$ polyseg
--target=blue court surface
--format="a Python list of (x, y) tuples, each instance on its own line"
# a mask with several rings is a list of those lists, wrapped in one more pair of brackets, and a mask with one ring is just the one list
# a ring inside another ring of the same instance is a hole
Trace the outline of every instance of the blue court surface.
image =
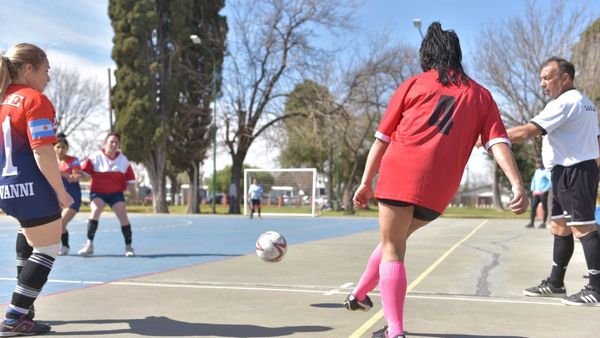
[[(80, 257), (76, 253), (86, 241), (87, 215), (79, 214), (69, 225), (71, 251), (68, 256), (57, 257), (49, 279), (64, 281), (60, 283), (47, 283), (41, 296), (66, 291), (101, 283), (125, 279), (223, 259), (245, 255), (255, 251), (255, 241), (262, 232), (273, 230), (283, 233), (289, 245), (321, 239), (337, 237), (354, 233), (377, 229), (377, 220), (370, 218), (282, 218), (272, 217), (260, 219), (250, 219), (240, 216), (157, 215), (135, 214), (129, 215), (133, 231), (133, 243), (137, 256), (132, 258), (124, 256), (124, 243), (118, 220), (110, 213), (102, 215), (94, 243), (95, 249), (94, 255), (89, 257)], [(0, 222), (0, 305), (9, 302), (15, 285), (15, 238), (19, 224), (10, 217), (2, 216)]]

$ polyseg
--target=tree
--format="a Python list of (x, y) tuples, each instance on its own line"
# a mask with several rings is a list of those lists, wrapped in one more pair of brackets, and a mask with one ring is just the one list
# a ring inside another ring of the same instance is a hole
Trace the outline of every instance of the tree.
[(87, 122), (103, 106), (106, 95), (102, 86), (98, 81), (91, 79), (84, 79), (76, 70), (62, 67), (53, 67), (51, 79), (45, 92), (50, 100), (53, 104), (56, 112), (56, 118), (60, 131), (68, 135), (78, 129)]
[[(169, 168), (177, 172), (186, 171), (190, 182), (188, 213), (199, 213), (198, 189), (199, 181), (199, 163), (206, 158), (206, 153), (211, 145), (213, 132), (210, 128), (213, 117), (211, 107), (214, 96), (218, 95), (221, 85), (221, 75), (227, 28), (225, 17), (218, 14), (224, 6), (224, 1), (188, 1), (174, 1), (171, 8), (172, 16), (177, 19), (172, 19), (173, 39), (177, 52), (173, 57), (178, 61), (173, 68), (174, 78), (178, 80), (177, 87), (179, 98), (178, 106), (168, 123), (170, 132), (168, 137), (169, 145), (168, 149)], [(200, 45), (194, 44), (190, 46), (192, 33), (196, 35), (202, 40)]]
[[(199, 46), (193, 48), (189, 36), (197, 28), (202, 32), (204, 10), (214, 15), (214, 8), (220, 8), (221, 2), (207, 2), (199, 0), (174, 1), (160, 0), (125, 1), (112, 0), (109, 4), (109, 14), (115, 34), (113, 52), (113, 57), (118, 67), (115, 73), (117, 83), (113, 91), (113, 104), (116, 109), (116, 129), (123, 132), (122, 147), (132, 160), (144, 162), (153, 188), (153, 203), (155, 212), (168, 212), (165, 195), (167, 152), (167, 141), (170, 137), (175, 142), (186, 142), (190, 140), (205, 139), (207, 121), (211, 119), (207, 107), (210, 102), (206, 94), (206, 88), (191, 84), (191, 74), (185, 73), (191, 69), (212, 68), (213, 64), (207, 62), (206, 52)], [(196, 165), (198, 158), (203, 156), (203, 146), (198, 151), (188, 156), (190, 165)], [(187, 134), (181, 132), (181, 128), (174, 128), (173, 121), (184, 124), (188, 127)], [(172, 156), (172, 162), (180, 162)], [(211, 78), (217, 75), (211, 72)]]
[(232, 173), (231, 180), (237, 187), (239, 197), (242, 166), (251, 144), (266, 130), (283, 119), (294, 116), (282, 114), (282, 99), (290, 92), (289, 83), (297, 83), (304, 73), (320, 61), (318, 57), (321, 50), (312, 45), (311, 40), (314, 36), (313, 28), (320, 27), (330, 29), (345, 28), (349, 20), (352, 3), (340, 0), (308, 1), (295, 0), (291, 1), (269, 0), (258, 2), (250, 2), (238, 0), (231, 3), (233, 13), (229, 20), (234, 37), (229, 44), (229, 67), (227, 72), (231, 77), (223, 109), (224, 142), (232, 158)]
[(580, 35), (580, 39), (573, 47), (573, 62), (576, 68), (576, 76), (575, 78), (576, 86), (582, 90), (594, 103), (598, 109), (600, 106), (600, 82), (597, 80), (600, 79), (600, 18), (598, 18)]
[[(585, 5), (569, 11), (564, 0), (553, 2), (550, 8), (530, 3), (523, 14), (516, 15), (508, 19), (488, 26), (483, 29), (477, 41), (478, 48), (472, 59), (475, 77), (491, 90), (498, 102), (502, 117), (508, 127), (524, 124), (540, 112), (549, 100), (543, 93), (539, 85), (539, 73), (544, 61), (553, 56), (559, 56), (569, 59), (571, 47), (576, 40), (577, 35), (589, 21), (585, 15), (587, 11)], [(531, 168), (535, 158), (541, 155), (541, 141), (537, 139), (520, 148), (525, 153), (520, 157), (529, 159)], [(494, 189), (498, 192), (498, 175), (494, 174)], [(499, 199), (495, 198), (493, 203), (497, 209), (502, 208)], [(531, 174), (524, 171), (520, 166), (522, 176), (526, 177)]]
[(302, 115), (283, 120), (283, 126), (285, 138), (280, 156), (280, 162), (283, 167), (315, 167), (318, 171), (323, 172), (327, 161), (329, 136), (327, 119), (332, 117), (328, 116), (335, 113), (332, 108), (336, 106), (333, 98), (329, 93), (328, 89), (310, 80), (306, 80), (296, 86), (286, 101), (284, 114), (291, 114), (302, 113)]

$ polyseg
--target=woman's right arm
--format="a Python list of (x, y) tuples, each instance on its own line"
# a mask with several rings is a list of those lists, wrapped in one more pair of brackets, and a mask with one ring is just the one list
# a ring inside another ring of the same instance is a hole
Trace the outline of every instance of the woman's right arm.
[(51, 144), (44, 144), (33, 149), (34, 158), (40, 170), (56, 193), (60, 205), (63, 209), (68, 207), (73, 203), (73, 199), (66, 191), (61, 178), (61, 174), (58, 166), (54, 149)]
[(381, 160), (389, 144), (378, 139), (376, 139), (373, 144), (370, 150), (366, 161), (365, 168), (360, 184), (353, 198), (355, 204), (359, 207), (366, 208), (372, 193), (372, 181), (380, 166)]

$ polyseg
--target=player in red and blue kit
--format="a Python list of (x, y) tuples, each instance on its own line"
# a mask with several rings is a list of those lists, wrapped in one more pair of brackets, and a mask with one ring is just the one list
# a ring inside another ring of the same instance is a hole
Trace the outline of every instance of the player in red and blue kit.
[(68, 141), (65, 134), (61, 133), (57, 135), (57, 142), (55, 145), (55, 150), (63, 183), (68, 193), (70, 194), (74, 201), (69, 207), (62, 210), (62, 222), (63, 228), (61, 238), (61, 248), (58, 253), (58, 255), (67, 255), (70, 249), (69, 242), (69, 233), (67, 227), (68, 223), (72, 220), (79, 210), (81, 205), (81, 188), (79, 182), (81, 176), (81, 166), (77, 157), (67, 155), (69, 148)]
[(10, 336), (29, 335), (48, 332), (51, 326), (33, 321), (29, 312), (47, 279), (58, 251), (61, 231), (61, 209), (70, 205), (73, 201), (63, 186), (53, 147), (56, 141), (55, 132), (55, 111), (49, 100), (42, 93), (49, 80), (48, 73), (49, 65), (45, 52), (35, 45), (22, 43), (10, 48), (6, 55), (0, 57), (0, 123), (2, 124), (0, 142), (0, 165), (2, 169), (0, 177), (0, 207), (7, 214), (17, 219), (23, 229), (17, 239), (17, 262), (23, 262), (18, 268), (17, 285), (12, 295), (12, 299), (0, 327), (0, 336)]
[(129, 257), (136, 255), (132, 246), (132, 232), (130, 223), (127, 215), (125, 199), (123, 192), (129, 187), (132, 195), (135, 195), (135, 176), (127, 158), (121, 153), (118, 150), (120, 142), (120, 135), (111, 131), (105, 139), (103, 148), (91, 154), (83, 164), (82, 170), (91, 177), (90, 198), (91, 214), (88, 222), (87, 241), (84, 247), (77, 252), (81, 255), (92, 255), (94, 250), (93, 242), (98, 226), (98, 220), (104, 208), (107, 204), (112, 208), (120, 222), (122, 231), (125, 241), (125, 256)]
[(369, 153), (361, 183), (354, 197), (354, 203), (360, 207), (366, 207), (372, 194), (372, 180), (379, 169), (379, 174), (374, 196), (379, 202), (379, 220), (381, 235), (381, 245), (375, 250), (357, 287), (346, 302), (348, 309), (352, 303), (366, 304), (362, 309), (367, 309), (366, 294), (368, 287), (374, 287), (378, 280), (387, 327), (375, 333), (374, 337), (404, 337), (403, 316), (407, 282), (404, 260), (407, 239), (411, 233), (438, 217), (450, 202), (458, 187), (471, 152), (479, 137), (492, 154), (511, 182), (514, 195), (509, 207), (516, 213), (526, 212), (528, 202), (520, 175), (511, 152), (507, 135), (496, 105), (490, 93), (464, 73), (461, 63), (462, 56), (458, 36), (452, 31), (443, 31), (440, 24), (436, 22), (429, 27), (420, 49), (420, 61), (424, 72), (405, 81), (395, 92), (375, 135), (376, 139)]

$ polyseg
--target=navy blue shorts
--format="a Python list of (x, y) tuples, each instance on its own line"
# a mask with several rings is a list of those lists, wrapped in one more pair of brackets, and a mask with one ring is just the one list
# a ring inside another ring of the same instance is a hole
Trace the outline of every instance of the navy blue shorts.
[(125, 202), (125, 200), (123, 192), (119, 192), (108, 194), (104, 194), (95, 192), (91, 192), (90, 195), (90, 199), (92, 202), (94, 198), (99, 198), (102, 200), (112, 208), (113, 205), (119, 202)]
[(69, 208), (79, 212), (81, 204), (81, 190), (79, 182), (70, 183), (65, 179), (63, 177), (63, 183), (65, 187), (66, 190), (73, 199), (74, 200), (73, 204), (70, 205)]

